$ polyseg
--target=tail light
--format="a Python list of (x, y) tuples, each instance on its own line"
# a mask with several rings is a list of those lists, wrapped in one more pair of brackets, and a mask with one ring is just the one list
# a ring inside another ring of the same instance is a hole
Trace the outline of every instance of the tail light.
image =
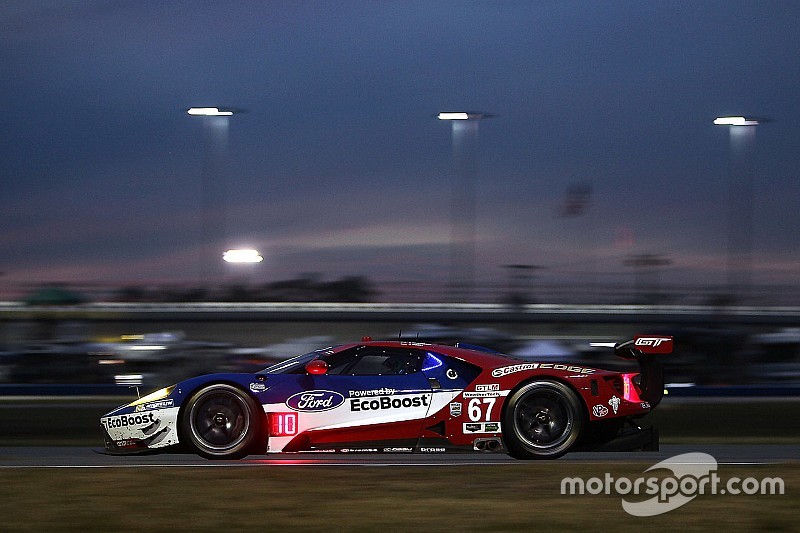
[(626, 373), (622, 374), (623, 388), (622, 394), (624, 399), (631, 402), (643, 402), (640, 396), (641, 390), (639, 383), (640, 374), (636, 373)]

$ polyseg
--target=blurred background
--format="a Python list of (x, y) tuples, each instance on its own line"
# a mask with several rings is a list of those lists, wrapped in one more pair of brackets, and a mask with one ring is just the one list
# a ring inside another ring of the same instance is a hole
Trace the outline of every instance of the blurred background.
[(22, 0), (0, 4), (0, 72), (3, 116), (0, 135), (0, 394), (108, 392), (104, 387), (156, 387), (199, 372), (255, 370), (283, 357), (367, 336), (481, 344), (526, 358), (564, 359), (599, 366), (618, 364), (588, 348), (589, 341), (623, 341), (637, 333), (675, 334), (677, 353), (668, 360), (667, 378), (676, 391), (718, 389), (794, 395), (800, 383), (800, 250), (797, 239), (800, 187), (798, 178), (800, 5), (794, 2), (726, 1), (388, 2), (135, 2)]

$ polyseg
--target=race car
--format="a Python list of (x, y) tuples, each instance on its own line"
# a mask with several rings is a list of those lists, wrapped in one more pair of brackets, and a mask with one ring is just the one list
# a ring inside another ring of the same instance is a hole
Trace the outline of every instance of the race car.
[(518, 459), (556, 458), (576, 450), (658, 450), (657, 430), (639, 428), (635, 421), (650, 412), (662, 399), (664, 378), (658, 354), (672, 352), (672, 337), (637, 336), (633, 341), (609, 345), (618, 356), (638, 361), (638, 372), (616, 372), (568, 364), (524, 361), (481, 347), (459, 344), (453, 346), (401, 341), (374, 341), (370, 339), (321, 349), (289, 359), (253, 374), (212, 374), (189, 379), (146, 395), (101, 417), (106, 453), (122, 454), (156, 450), (189, 449), (208, 459), (238, 459), (251, 454), (302, 452), (366, 452), (381, 453), (504, 452)]

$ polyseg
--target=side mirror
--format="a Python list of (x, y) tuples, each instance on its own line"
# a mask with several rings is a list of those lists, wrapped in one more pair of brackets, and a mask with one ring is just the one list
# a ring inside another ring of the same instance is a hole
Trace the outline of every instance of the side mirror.
[(305, 365), (305, 369), (308, 374), (317, 375), (323, 375), (327, 373), (328, 369), (328, 365), (324, 360), (318, 359), (314, 359)]

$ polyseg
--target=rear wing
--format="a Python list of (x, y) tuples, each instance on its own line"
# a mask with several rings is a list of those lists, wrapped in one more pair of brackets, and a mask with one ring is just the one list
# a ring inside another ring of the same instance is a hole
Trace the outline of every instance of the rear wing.
[(654, 407), (661, 401), (664, 391), (664, 383), (663, 366), (656, 356), (673, 352), (673, 336), (636, 335), (632, 340), (620, 343), (591, 343), (592, 346), (613, 348), (615, 355), (630, 360), (635, 360), (639, 363), (641, 375), (640, 380), (641, 396), (645, 399)]
[(637, 359), (643, 355), (648, 354), (668, 354), (672, 353), (674, 344), (672, 336), (635, 335), (634, 339), (620, 343), (615, 343), (595, 342), (589, 344), (594, 347), (604, 347), (613, 348), (616, 355), (625, 359)]

